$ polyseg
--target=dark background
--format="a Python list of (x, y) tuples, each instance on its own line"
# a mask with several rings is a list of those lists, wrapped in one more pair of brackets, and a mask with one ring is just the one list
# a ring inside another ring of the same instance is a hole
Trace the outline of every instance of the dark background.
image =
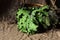
[[(15, 17), (15, 14), (17, 13), (10, 13), (9, 10), (10, 12), (12, 8), (12, 11), (17, 11), (18, 6), (19, 6), (20, 4), (21, 6), (24, 1), (22, 0), (0, 0), (0, 18), (2, 19), (3, 16), (6, 17), (10, 16), (9, 15), (13, 17)], [(35, 3), (46, 4), (50, 5), (50, 0), (25, 0), (25, 4), (26, 3)], [(60, 1), (58, 0), (57, 0), (55, 4), (57, 5), (59, 14), (57, 15), (60, 15)]]

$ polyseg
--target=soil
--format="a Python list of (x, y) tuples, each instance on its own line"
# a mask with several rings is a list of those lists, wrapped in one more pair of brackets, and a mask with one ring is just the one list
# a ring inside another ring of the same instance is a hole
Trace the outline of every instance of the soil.
[(39, 33), (32, 35), (28, 35), (24, 33), (23, 33), (20, 31), (18, 31), (17, 26), (17, 24), (13, 23), (15, 24), (12, 24), (7, 21), (1, 21), (0, 24), (0, 40), (60, 40), (60, 30), (55, 30), (57, 29), (53, 30), (53, 29), (47, 32), (41, 33), (37, 34)]

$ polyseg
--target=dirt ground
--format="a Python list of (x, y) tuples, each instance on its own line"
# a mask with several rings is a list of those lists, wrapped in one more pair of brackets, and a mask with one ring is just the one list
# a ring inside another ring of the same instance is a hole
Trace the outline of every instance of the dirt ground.
[(18, 32), (17, 25), (18, 24), (11, 24), (6, 21), (1, 21), (0, 24), (0, 40), (60, 40), (60, 30), (53, 30), (55, 31), (52, 30), (48, 31), (48, 32), (36, 34), (32, 35), (28, 35), (19, 31)]

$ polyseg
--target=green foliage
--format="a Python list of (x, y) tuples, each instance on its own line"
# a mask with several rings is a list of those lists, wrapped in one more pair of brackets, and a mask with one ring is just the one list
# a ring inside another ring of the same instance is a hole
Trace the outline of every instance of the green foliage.
[[(39, 7), (23, 7), (19, 9), (18, 8), (17, 15), (16, 14), (17, 21), (18, 29), (21, 30), (21, 31), (29, 34), (34, 33), (36, 32), (38, 27), (40, 26), (38, 26), (40, 22), (40, 25), (41, 23), (46, 30), (51, 24), (51, 21), (49, 15), (49, 11), (45, 11), (49, 9), (50, 8), (46, 5), (47, 6)], [(53, 19), (53, 18), (52, 17), (52, 19)]]
[(46, 28), (49, 26), (50, 26), (49, 14), (48, 13), (45, 9), (48, 9), (48, 6), (43, 6), (45, 7), (42, 7), (38, 9), (32, 11), (32, 15), (35, 16), (35, 20), (39, 20), (37, 22), (41, 23), (45, 29)]
[(37, 29), (37, 24), (36, 26), (33, 22), (33, 18), (29, 15), (30, 11), (26, 10), (23, 10), (22, 8), (18, 10), (20, 11), (17, 12), (17, 17), (16, 15), (18, 23), (18, 28), (21, 29), (22, 32), (26, 32), (29, 33), (33, 31), (37, 31), (36, 27)]

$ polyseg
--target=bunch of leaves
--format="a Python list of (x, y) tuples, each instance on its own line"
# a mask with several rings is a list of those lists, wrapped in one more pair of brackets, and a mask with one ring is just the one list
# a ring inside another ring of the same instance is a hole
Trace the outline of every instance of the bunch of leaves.
[(50, 23), (48, 11), (45, 11), (50, 8), (47, 6), (43, 6), (45, 7), (40, 7), (40, 8), (33, 11), (32, 10), (32, 15), (36, 17), (34, 19), (36, 23), (36, 24), (40, 24), (38, 23), (42, 24), (45, 29), (47, 29), (50, 25)]
[(40, 26), (38, 26), (40, 22), (41, 25), (42, 24), (45, 29), (46, 29), (50, 26), (51, 22), (51, 19), (53, 19), (53, 17), (51, 17), (51, 18), (50, 20), (49, 14), (51, 12), (47, 11), (49, 10), (49, 8), (46, 4), (46, 6), (40, 7), (23, 7), (19, 9), (18, 8), (17, 15), (16, 14), (17, 21), (18, 29), (22, 31), (23, 32), (30, 34), (35, 33), (36, 32), (38, 27)]
[(33, 31), (38, 31), (36, 29), (37, 27), (38, 26), (33, 23), (33, 17), (32, 19), (31, 15), (28, 14), (31, 12), (22, 8), (18, 10), (20, 11), (17, 12), (17, 17), (16, 15), (17, 19), (18, 22), (16, 23), (18, 24), (18, 28), (23, 32), (29, 33), (33, 33)]

